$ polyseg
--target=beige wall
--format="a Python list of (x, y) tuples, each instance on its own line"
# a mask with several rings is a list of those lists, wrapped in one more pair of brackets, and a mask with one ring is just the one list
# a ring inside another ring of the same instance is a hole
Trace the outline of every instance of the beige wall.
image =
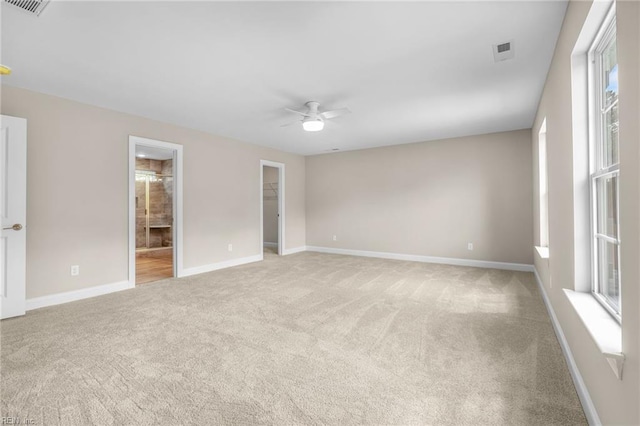
[[(184, 148), (184, 268), (190, 268), (260, 254), (260, 159), (286, 163), (286, 248), (293, 248), (305, 245), (305, 161), (303, 157), (223, 138), (208, 134), (30, 91), (2, 86), (2, 114), (27, 118), (28, 125), (27, 299), (40, 296), (128, 280), (128, 181), (128, 136), (133, 135), (181, 144)], [(70, 265), (80, 265), (80, 276), (70, 277)], [(226, 250), (229, 243), (233, 243), (233, 253)]]
[[(533, 128), (534, 170), (537, 170), (537, 131), (543, 119), (547, 118), (547, 141), (549, 164), (549, 240), (550, 256), (548, 267), (542, 259), (536, 259), (536, 265), (543, 281), (551, 303), (566, 337), (578, 367), (601, 420), (604, 424), (629, 425), (640, 424), (639, 342), (640, 338), (639, 298), (640, 270), (640, 211), (638, 204), (640, 197), (640, 132), (639, 128), (640, 70), (638, 63), (640, 55), (640, 5), (634, 1), (617, 1), (618, 56), (620, 67), (620, 142), (621, 162), (620, 203), (622, 302), (623, 319), (622, 323), (623, 349), (626, 359), (622, 380), (617, 380), (561, 289), (585, 288), (581, 278), (576, 279), (576, 251), (574, 245), (574, 219), (573, 142), (572, 130), (571, 78), (570, 57), (578, 36), (591, 6), (590, 2), (576, 1), (569, 5)], [(538, 222), (537, 206), (534, 211), (534, 223)], [(535, 178), (535, 195), (538, 190)]]
[[(533, 264), (532, 215), (532, 155), (530, 130), (516, 131), (316, 156), (306, 158), (307, 180), (306, 186), (307, 208), (307, 245), (348, 249), (529, 264)], [(467, 242), (474, 243), (474, 251), (467, 251)]]
[[(270, 190), (264, 190), (264, 196), (263, 207), (264, 211), (263, 216), (263, 222), (264, 242), (278, 243), (278, 201), (274, 192)], [(274, 183), (276, 188), (278, 187), (278, 181), (279, 169), (274, 167), (264, 166), (264, 172), (263, 179), (264, 183)]]

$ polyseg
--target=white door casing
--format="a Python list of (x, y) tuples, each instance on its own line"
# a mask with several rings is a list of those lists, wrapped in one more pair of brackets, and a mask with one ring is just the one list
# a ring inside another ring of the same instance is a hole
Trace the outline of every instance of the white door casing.
[(1, 115), (0, 121), (0, 223), (2, 228), (0, 246), (0, 315), (1, 319), (25, 315), (26, 295), (26, 210), (27, 132), (27, 123), (25, 119)]

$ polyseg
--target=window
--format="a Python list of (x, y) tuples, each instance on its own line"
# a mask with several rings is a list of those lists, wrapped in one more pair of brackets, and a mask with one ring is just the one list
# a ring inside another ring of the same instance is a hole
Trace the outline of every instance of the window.
[(545, 118), (540, 128), (538, 139), (538, 157), (539, 179), (539, 228), (540, 226), (539, 245), (542, 247), (548, 247), (549, 243), (548, 190), (547, 144), (546, 135), (546, 118)]
[(620, 252), (618, 203), (619, 193), (618, 107), (618, 67), (616, 45), (616, 30), (615, 11), (611, 12), (605, 20), (589, 51), (589, 78), (590, 162), (592, 269), (592, 290), (596, 298), (619, 320), (621, 315), (621, 302)]

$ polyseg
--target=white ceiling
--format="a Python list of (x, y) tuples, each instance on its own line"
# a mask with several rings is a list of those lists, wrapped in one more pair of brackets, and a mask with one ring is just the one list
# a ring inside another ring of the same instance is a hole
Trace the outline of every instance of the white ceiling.
[[(13, 68), (12, 76), (2, 78), (4, 84), (26, 88), (308, 156), (336, 148), (348, 150), (510, 130), (531, 127), (566, 7), (565, 1), (433, 2), (76, 2), (52, 1), (39, 18), (2, 3), (2, 63)], [(279, 127), (296, 119), (285, 107), (301, 109), (307, 100), (320, 101), (322, 110), (349, 107), (353, 113), (330, 121), (322, 132), (307, 133), (299, 126)], [(491, 45), (514, 40), (515, 60), (494, 63)]]

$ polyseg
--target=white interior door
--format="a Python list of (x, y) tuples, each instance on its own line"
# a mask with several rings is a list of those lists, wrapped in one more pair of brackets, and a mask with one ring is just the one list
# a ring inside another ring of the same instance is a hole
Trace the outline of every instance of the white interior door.
[(0, 296), (1, 300), (0, 315), (2, 319), (25, 314), (26, 290), (26, 176), (27, 158), (26, 141), (27, 123), (25, 119), (1, 115), (0, 120), (1, 145), (0, 150), (0, 222), (2, 226), (0, 249)]

